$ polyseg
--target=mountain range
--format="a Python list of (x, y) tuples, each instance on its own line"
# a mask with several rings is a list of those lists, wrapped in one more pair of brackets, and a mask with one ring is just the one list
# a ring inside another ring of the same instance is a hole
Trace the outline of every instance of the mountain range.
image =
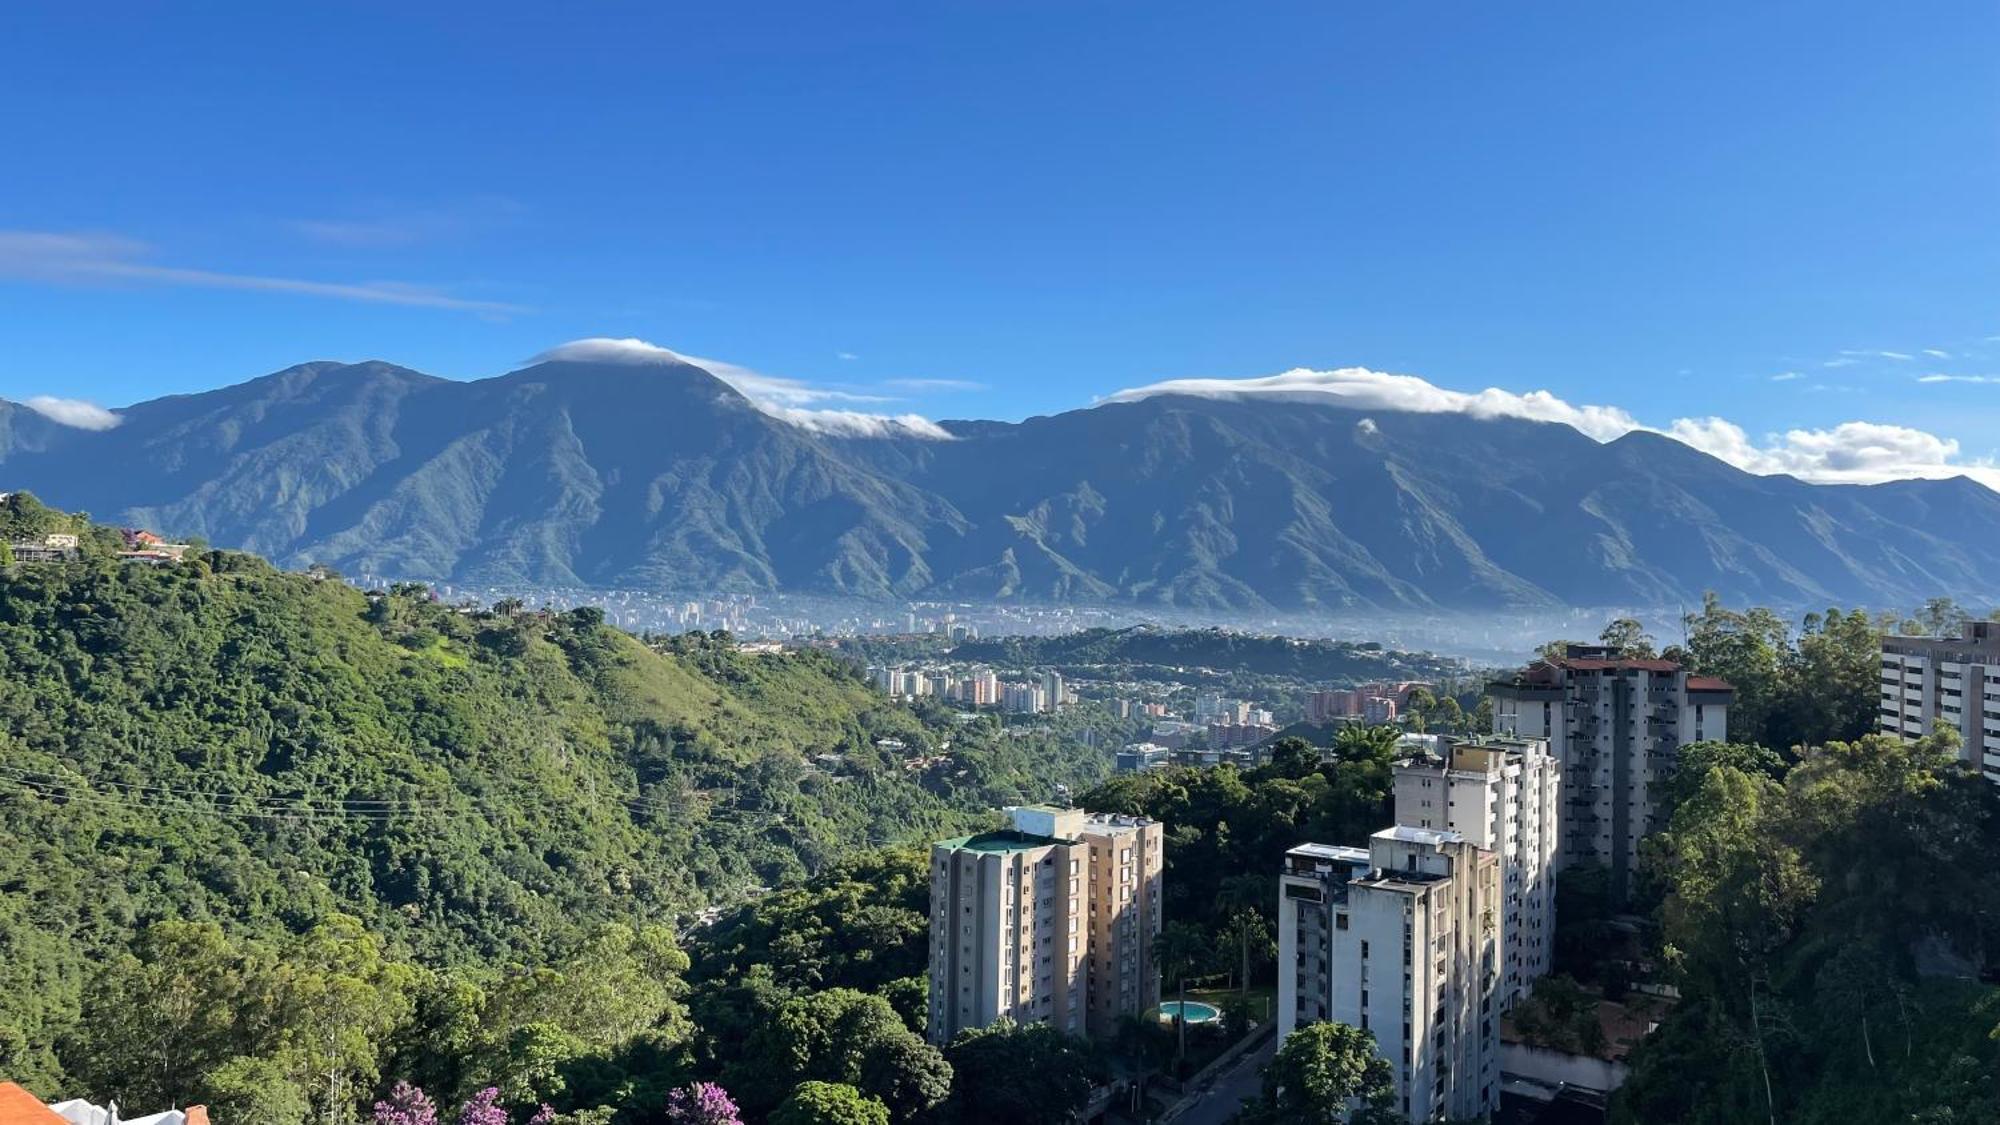
[(767, 411), (701, 366), (665, 358), (644, 364), (555, 359), (484, 381), (449, 381), (383, 362), (311, 362), (219, 390), (156, 399), (121, 409), (115, 428), (85, 430), (0, 400), (0, 484), (106, 519), (258, 552), (289, 566), (320, 562), (350, 573), (475, 584), (616, 587), (698, 592), (782, 590), (854, 597), (1153, 603), (1193, 609), (1460, 609), (1683, 604), (1712, 589), (1728, 600), (1783, 605), (1909, 605), (1940, 593), (1983, 604), (2000, 598), (2000, 494), (1965, 478), (1838, 486), (1747, 473), (1667, 437), (1640, 431), (1603, 443), (1559, 422), (1352, 409), (1333, 402), (1157, 395), (1013, 422), (955, 421), (856, 436), (807, 428)]

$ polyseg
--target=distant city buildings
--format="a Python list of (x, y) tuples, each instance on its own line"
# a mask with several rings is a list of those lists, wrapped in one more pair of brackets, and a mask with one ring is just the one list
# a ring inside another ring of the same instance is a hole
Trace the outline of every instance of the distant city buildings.
[(1625, 658), (1602, 646), (1570, 645), (1564, 657), (1535, 662), (1510, 679), (1488, 684), (1496, 731), (1545, 741), (1562, 768), (1559, 865), (1591, 860), (1609, 867), (1613, 894), (1623, 900), (1629, 893), (1641, 838), (1659, 827), (1660, 789), (1677, 764), (1681, 747), (1698, 741), (1726, 741), (1732, 690), (1723, 680), (1690, 674), (1670, 660)]
[(1164, 826), (1146, 818), (1100, 815), (1048, 805), (1009, 809), (1011, 828), (937, 842), (932, 851), (929, 1038), (941, 1045), (966, 1028), (983, 1027), (1005, 1017), (1021, 1025), (1044, 1023), (1071, 1034), (1105, 1038), (1115, 1034), (1120, 1017), (1139, 1014), (1159, 1004), (1159, 975), (1151, 948), (1161, 923)]
[(1989, 780), (2000, 784), (2000, 623), (1968, 620), (1957, 638), (1889, 635), (1881, 640), (1879, 723), (1882, 731), (1911, 741), (1923, 737), (1942, 726), (1956, 730), (1961, 738), (1960, 759), (1980, 771)]
[(1418, 688), (1430, 689), (1432, 685), (1418, 681), (1366, 683), (1351, 689), (1314, 691), (1308, 694), (1306, 700), (1306, 718), (1308, 722), (1322, 724), (1347, 719), (1357, 719), (1372, 724), (1395, 722), (1400, 713), (1408, 708), (1410, 696)]
[(1308, 843), (1286, 852), (1279, 878), (1278, 1032), (1281, 1037), (1310, 1022), (1335, 1021), (1369, 1031), (1392, 1072), (1392, 1086), (1401, 1112), (1414, 1122), (1482, 1118), (1499, 1107), (1497, 1055), (1502, 902), (1501, 859), (1454, 831), (1396, 825), (1371, 835), (1367, 850)]
[(1149, 742), (1126, 744), (1116, 753), (1114, 769), (1118, 772), (1142, 772), (1168, 766), (1171, 752), (1167, 747)]
[(1491, 739), (1449, 742), (1440, 754), (1420, 754), (1396, 765), (1394, 776), (1395, 822), (1400, 825), (1451, 830), (1500, 858), (1502, 960), (1499, 1004), (1506, 1010), (1528, 994), (1535, 980), (1550, 971), (1555, 930), (1555, 867), (1558, 849), (1561, 770), (1544, 739)]

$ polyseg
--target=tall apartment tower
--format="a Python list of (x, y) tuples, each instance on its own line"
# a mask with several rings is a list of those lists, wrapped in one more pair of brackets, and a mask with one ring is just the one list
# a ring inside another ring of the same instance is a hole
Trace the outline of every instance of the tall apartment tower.
[(1311, 1022), (1335, 1021), (1369, 1031), (1392, 1070), (1392, 1085), (1403, 1115), (1416, 1122), (1481, 1118), (1499, 1106), (1500, 1082), (1497, 1064), (1500, 863), (1498, 857), (1451, 831), (1398, 826), (1374, 833), (1366, 850), (1309, 844), (1289, 850), (1280, 876), (1278, 1030), (1280, 1038)]
[(1151, 945), (1160, 925), (1164, 831), (1162, 824), (1143, 818), (1098, 815), (1047, 806), (1011, 808), (1012, 828), (938, 842), (932, 850), (929, 1038), (940, 1046), (965, 1029), (985, 1026), (1005, 1017), (1018, 1024), (1046, 1023), (1074, 1036), (1110, 1036), (1123, 1014), (1137, 1015), (1159, 1002), (1159, 977)]
[(1563, 658), (1535, 662), (1511, 679), (1488, 684), (1496, 730), (1517, 737), (1546, 740), (1562, 771), (1558, 865), (1592, 860), (1609, 867), (1612, 891), (1620, 900), (1627, 896), (1638, 859), (1638, 841), (1659, 827), (1659, 795), (1685, 744), (1727, 740), (1732, 687), (1718, 679), (1690, 674), (1670, 660), (1624, 658), (1605, 646), (1571, 645)]
[(1941, 725), (1957, 729), (1961, 738), (1960, 759), (1980, 771), (1988, 780), (2000, 784), (2000, 623), (1968, 621), (1957, 638), (1887, 636), (1882, 639), (1880, 730), (1911, 741), (1929, 734)]
[(1422, 754), (1397, 764), (1394, 775), (1395, 823), (1409, 827), (1448, 829), (1499, 857), (1501, 865), (1501, 1007), (1509, 1010), (1551, 966), (1555, 919), (1555, 865), (1558, 843), (1561, 772), (1544, 739), (1491, 738), (1446, 743), (1441, 756)]

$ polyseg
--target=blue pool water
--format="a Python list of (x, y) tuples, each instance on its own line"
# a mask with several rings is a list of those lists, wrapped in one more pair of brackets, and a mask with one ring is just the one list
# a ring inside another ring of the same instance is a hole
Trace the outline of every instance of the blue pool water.
[[(1189, 1001), (1184, 1004), (1184, 1018), (1190, 1024), (1197, 1024), (1209, 1022), (1219, 1019), (1221, 1014), (1218, 1008), (1205, 1003)], [(1160, 1018), (1165, 1021), (1170, 1021), (1178, 1015), (1183, 1015), (1183, 1003), (1179, 1001), (1162, 1002), (1158, 1009)]]

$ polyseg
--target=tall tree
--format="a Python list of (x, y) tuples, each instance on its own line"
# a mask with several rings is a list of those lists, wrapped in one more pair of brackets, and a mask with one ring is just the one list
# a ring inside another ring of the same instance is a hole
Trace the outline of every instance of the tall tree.
[(1183, 921), (1169, 921), (1155, 939), (1154, 955), (1164, 975), (1175, 983), (1179, 1006), (1175, 1021), (1177, 1032), (1177, 1059), (1184, 1062), (1186, 1054), (1186, 1001), (1188, 977), (1198, 972), (1212, 959), (1213, 951), (1203, 930), (1192, 923)]
[(1630, 659), (1650, 659), (1656, 656), (1655, 640), (1638, 620), (1623, 616), (1608, 623), (1600, 634), (1599, 643), (1617, 651), (1620, 656)]
[(1282, 1123), (1318, 1123), (1322, 1125), (1392, 1125), (1403, 1120), (1396, 1112), (1391, 1068), (1370, 1033), (1341, 1023), (1317, 1022), (1300, 1027), (1288, 1035), (1265, 1070), (1263, 1094), (1237, 1120), (1256, 1125), (1278, 1125)]
[(1018, 1026), (1004, 1020), (988, 1027), (961, 1032), (944, 1052), (955, 1074), (949, 1114), (963, 1125), (1014, 1125), (1021, 1122), (1063, 1122), (1086, 1105), (1093, 1083), (1104, 1077), (1104, 1065), (1087, 1044), (1044, 1024)]
[(770, 1125), (888, 1125), (891, 1119), (889, 1109), (879, 1100), (869, 1097), (851, 1085), (809, 1080), (795, 1088), (770, 1116)]

